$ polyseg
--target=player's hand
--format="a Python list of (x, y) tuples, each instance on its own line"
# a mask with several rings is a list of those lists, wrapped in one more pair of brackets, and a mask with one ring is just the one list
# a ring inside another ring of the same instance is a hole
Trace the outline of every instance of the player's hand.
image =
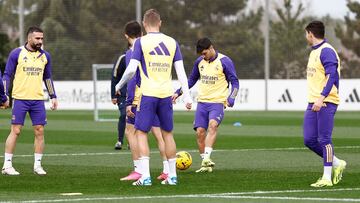
[(50, 108), (52, 110), (57, 110), (58, 106), (58, 103), (57, 98), (52, 98), (51, 101), (52, 104)]
[(323, 107), (326, 107), (326, 103), (325, 103), (322, 101), (326, 98), (323, 96), (321, 96), (321, 97), (317, 99), (315, 103), (314, 103), (312, 107), (312, 111), (316, 112), (321, 111), (319, 110)]
[(175, 104), (176, 104), (176, 99), (180, 96), (176, 93), (174, 93), (171, 98), (172, 99), (172, 103)]
[(192, 106), (192, 102), (193, 102), (190, 96), (191, 95), (185, 95), (184, 100), (186, 109), (189, 110), (191, 110)]
[(121, 95), (119, 83), (115, 86), (115, 95)]
[(0, 105), (1, 110), (2, 109), (5, 109), (9, 107), (9, 98), (10, 97), (6, 96), (7, 100), (3, 103)]
[(227, 100), (227, 106), (229, 107), (233, 107), (235, 102), (235, 99), (229, 97)]
[(114, 105), (118, 104), (117, 103), (117, 98), (114, 98), (111, 100)]
[(187, 110), (191, 110), (192, 106), (192, 103), (186, 103), (186, 105), (185, 105), (187, 109)]
[(131, 105), (130, 105), (126, 107), (126, 115), (129, 117), (134, 118), (135, 116), (135, 114), (131, 111), (132, 107)]

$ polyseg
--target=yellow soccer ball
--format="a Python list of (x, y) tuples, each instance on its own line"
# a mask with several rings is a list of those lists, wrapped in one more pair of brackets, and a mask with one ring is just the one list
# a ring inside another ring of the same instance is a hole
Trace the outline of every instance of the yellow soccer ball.
[(190, 154), (188, 152), (184, 151), (179, 151), (181, 152), (176, 153), (176, 165), (177, 169), (181, 170), (185, 170), (189, 168), (191, 166), (192, 162), (192, 158)]

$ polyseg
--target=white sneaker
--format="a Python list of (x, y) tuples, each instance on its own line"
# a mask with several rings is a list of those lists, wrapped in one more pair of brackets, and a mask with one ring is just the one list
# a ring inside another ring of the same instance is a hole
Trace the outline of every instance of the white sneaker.
[(152, 184), (151, 177), (148, 177), (142, 180), (141, 178), (136, 181), (132, 183), (132, 185), (137, 186), (151, 186)]
[(121, 150), (122, 148), (122, 144), (119, 140), (118, 143), (117, 141), (114, 148), (116, 149), (114, 150)]
[(9, 168), (2, 168), (2, 174), (5, 175), (9, 175), (14, 176), (19, 175), (21, 174), (12, 167), (7, 167)]
[(42, 176), (46, 175), (47, 174), (45, 170), (44, 172), (44, 170), (41, 166), (37, 166), (39, 167), (34, 168), (34, 174), (36, 174)]
[(164, 180), (160, 183), (163, 185), (177, 185), (177, 177), (170, 177), (172, 178), (168, 177), (166, 177), (168, 178)]

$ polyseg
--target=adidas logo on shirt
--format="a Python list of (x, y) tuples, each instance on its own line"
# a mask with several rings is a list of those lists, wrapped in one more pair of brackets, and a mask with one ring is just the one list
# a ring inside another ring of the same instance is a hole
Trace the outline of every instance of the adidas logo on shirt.
[(169, 51), (163, 42), (159, 43), (159, 45), (155, 47), (153, 51), (149, 52), (150, 55), (163, 55), (170, 56), (170, 52)]
[(292, 99), (290, 93), (288, 89), (285, 90), (285, 91), (278, 100), (279, 103), (292, 103)]
[(347, 103), (360, 103), (360, 100), (359, 95), (356, 89), (354, 88), (353, 90), (349, 95), (345, 101)]

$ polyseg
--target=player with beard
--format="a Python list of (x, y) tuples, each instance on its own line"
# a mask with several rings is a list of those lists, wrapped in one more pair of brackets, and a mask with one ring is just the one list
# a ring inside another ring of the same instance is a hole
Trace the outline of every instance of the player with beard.
[(44, 94), (42, 82), (44, 82), (51, 100), (51, 109), (56, 111), (58, 104), (51, 75), (51, 59), (50, 54), (42, 49), (44, 34), (40, 28), (36, 27), (30, 27), (27, 32), (27, 41), (24, 46), (19, 47), (11, 51), (5, 69), (3, 81), (5, 88), (6, 94), (9, 95), (9, 86), (11, 78), (13, 78), (13, 84), (12, 93), (13, 103), (11, 127), (11, 131), (6, 141), (5, 146), (4, 164), (2, 170), (2, 174), (7, 175), (17, 175), (21, 174), (12, 166), (12, 159), (16, 144), (16, 141), (20, 134), (28, 111), (32, 122), (35, 136), (34, 145), (34, 173), (38, 175), (46, 175), (46, 171), (42, 167), (41, 163), (44, 147), (44, 126), (47, 122), (46, 117), (46, 112), (44, 102)]

